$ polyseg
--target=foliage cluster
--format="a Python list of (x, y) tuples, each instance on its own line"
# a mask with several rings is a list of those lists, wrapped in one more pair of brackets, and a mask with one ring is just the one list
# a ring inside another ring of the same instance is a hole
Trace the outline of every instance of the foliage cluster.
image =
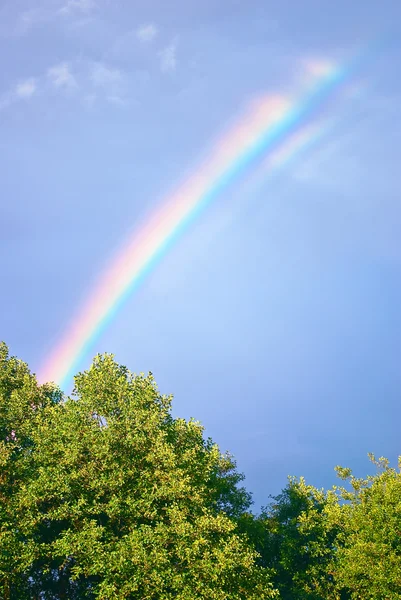
[(39, 385), (25, 363), (9, 355), (7, 345), (0, 344), (0, 597), (6, 600), (121, 599), (176, 600), (260, 600), (272, 598), (308, 600), (401, 599), (401, 474), (382, 459), (369, 455), (377, 467), (376, 475), (357, 480), (348, 469), (337, 467), (338, 476), (350, 485), (325, 491), (307, 484), (303, 478), (290, 477), (286, 488), (257, 515), (251, 513), (251, 497), (241, 484), (243, 478), (230, 454), (222, 454), (197, 421), (172, 418), (171, 398), (160, 394), (151, 373), (136, 375), (116, 363), (112, 355), (97, 356), (89, 370), (76, 376), (74, 394), (67, 399), (54, 384)]

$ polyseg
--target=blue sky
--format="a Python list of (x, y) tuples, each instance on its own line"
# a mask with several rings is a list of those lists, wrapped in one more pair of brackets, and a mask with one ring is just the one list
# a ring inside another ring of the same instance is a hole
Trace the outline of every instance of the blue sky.
[[(401, 50), (396, 31), (380, 56), (373, 56), (326, 115), (336, 123), (326, 136), (273, 179), (262, 172), (222, 194), (179, 239), (138, 290), (126, 302), (91, 352), (109, 351), (135, 372), (152, 370), (162, 392), (175, 394), (174, 414), (199, 419), (221, 448), (233, 452), (258, 507), (283, 488), (288, 474), (303, 475), (316, 486), (332, 485), (336, 463), (353, 467), (359, 476), (368, 472), (367, 451), (396, 460), (399, 451), (401, 327), (401, 185), (399, 175), (401, 160), (400, 82)], [(0, 304), (0, 337), (36, 371), (40, 368), (106, 264), (133, 228), (206, 154), (217, 133), (225, 130), (252, 98), (262, 93), (286, 94), (298, 87), (305, 61), (337, 63), (392, 28), (401, 18), (400, 3), (307, 1), (206, 1), (40, 0), (32, 2), (14, 0), (0, 4), (0, 124), (1, 195), (0, 212), (2, 268)]]

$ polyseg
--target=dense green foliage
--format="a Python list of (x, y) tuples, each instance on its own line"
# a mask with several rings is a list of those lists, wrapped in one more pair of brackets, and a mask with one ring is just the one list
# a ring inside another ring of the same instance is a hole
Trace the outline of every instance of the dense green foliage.
[(98, 356), (89, 370), (76, 376), (73, 396), (67, 399), (54, 384), (39, 385), (25, 364), (9, 355), (5, 344), (0, 344), (0, 596), (6, 600), (119, 599), (179, 600), (306, 599), (390, 599), (401, 598), (401, 475), (384, 459), (374, 460), (378, 473), (364, 480), (355, 479), (349, 469), (337, 467), (338, 476), (349, 482), (348, 489), (334, 486), (332, 490), (318, 490), (301, 479), (290, 478), (287, 486), (257, 517), (250, 512), (251, 498), (244, 488), (232, 457), (219, 451), (198, 422), (172, 418), (170, 398), (159, 393), (152, 375), (134, 375), (108, 355)]

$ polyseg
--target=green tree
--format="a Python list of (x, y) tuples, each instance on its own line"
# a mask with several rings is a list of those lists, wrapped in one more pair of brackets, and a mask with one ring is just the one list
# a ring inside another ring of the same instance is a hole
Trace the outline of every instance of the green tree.
[(304, 478), (289, 477), (288, 486), (256, 517), (250, 514), (244, 515), (239, 519), (239, 526), (242, 531), (246, 531), (259, 555), (259, 564), (274, 571), (273, 582), (283, 599), (317, 600), (337, 597), (334, 587), (334, 580), (329, 567), (333, 555), (338, 527), (325, 519), (324, 510), (336, 499), (324, 492), (306, 484)]
[[(336, 467), (337, 473), (344, 480), (349, 482), (351, 489), (336, 487), (339, 499), (337, 506), (333, 503), (327, 512), (327, 520), (340, 526), (340, 532), (337, 538), (337, 549), (333, 569), (338, 590), (347, 590), (352, 600), (391, 600), (401, 598), (401, 471), (390, 467), (387, 459), (382, 457), (376, 460), (373, 454), (368, 455), (377, 468), (376, 474), (363, 479), (354, 478), (351, 469)], [(401, 469), (401, 456), (398, 463)]]
[(35, 542), (20, 526), (19, 496), (25, 484), (34, 474), (33, 449), (33, 433), (38, 422), (38, 416), (46, 406), (56, 405), (62, 397), (58, 389), (51, 385), (38, 386), (25, 363), (9, 355), (7, 346), (0, 342), (0, 596), (5, 599), (30, 597), (29, 590), (30, 586), (28, 572), (35, 555)]
[(257, 517), (250, 512), (251, 500), (231, 455), (221, 453), (197, 421), (172, 418), (170, 398), (159, 393), (152, 374), (136, 376), (115, 362), (111, 355), (98, 356), (89, 370), (76, 376), (73, 398), (65, 398), (54, 384), (39, 386), (25, 363), (9, 355), (7, 347), (0, 343), (0, 596), (6, 600), (146, 599), (151, 600), (250, 600), (274, 598), (306, 600), (391, 600), (401, 597), (401, 473), (389, 467), (387, 459), (369, 456), (379, 471), (365, 479), (356, 479), (349, 468), (336, 467), (337, 475), (349, 484), (347, 489), (338, 485), (327, 491), (308, 486), (303, 478), (290, 477), (287, 486)]
[[(3, 540), (0, 575), (9, 587), (4, 597), (11, 599), (29, 598), (168, 599), (188, 600), (259, 599), (275, 597), (268, 570), (257, 563), (257, 553), (250, 547), (247, 536), (238, 530), (236, 521), (250, 506), (250, 495), (238, 485), (242, 480), (230, 455), (222, 455), (213, 441), (204, 438), (202, 425), (192, 420), (174, 419), (171, 414), (171, 398), (159, 394), (152, 375), (134, 375), (108, 355), (98, 356), (89, 370), (76, 376), (74, 395), (60, 402), (60, 393), (52, 386), (38, 387), (25, 365), (4, 355), (4, 393), (1, 398), (4, 414), (17, 414), (20, 406), (24, 416), (20, 422), (8, 419), (4, 431), (6, 473), (10, 478), (3, 489), (5, 510), (2, 514), (1, 531), (8, 533)], [(9, 445), (17, 453), (19, 462), (11, 463)], [(11, 570), (16, 575), (11, 584), (5, 573)]]
[(349, 484), (348, 488), (336, 485), (329, 491), (319, 490), (306, 484), (303, 478), (291, 478), (288, 486), (260, 516), (258, 526), (250, 536), (259, 551), (265, 566), (275, 569), (274, 585), (279, 589), (281, 597), (317, 600), (395, 600), (401, 598), (401, 473), (390, 467), (387, 459), (368, 455), (378, 470), (376, 474), (363, 479), (355, 478), (349, 468), (336, 467), (337, 475)]

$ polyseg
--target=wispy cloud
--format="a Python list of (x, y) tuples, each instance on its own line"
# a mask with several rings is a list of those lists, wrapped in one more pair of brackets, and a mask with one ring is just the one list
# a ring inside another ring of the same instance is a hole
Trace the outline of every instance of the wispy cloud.
[(296, 82), (306, 85), (310, 85), (319, 79), (332, 73), (338, 68), (338, 63), (332, 60), (329, 60), (323, 57), (301, 57), (296, 63), (297, 73)]
[(108, 87), (113, 86), (117, 84), (122, 81), (122, 76), (121, 72), (117, 69), (111, 68), (103, 63), (99, 62), (94, 65), (90, 77), (94, 85), (101, 87)]
[(37, 90), (37, 83), (36, 78), (32, 77), (20, 82), (12, 89), (5, 93), (0, 96), (0, 110), (7, 108), (14, 103), (18, 101), (28, 100), (34, 95)]
[(118, 107), (126, 106), (131, 103), (127, 95), (127, 81), (126, 74), (120, 70), (103, 62), (94, 62), (81, 59), (75, 62), (64, 61), (50, 67), (40, 76), (23, 79), (16, 83), (0, 96), (0, 109), (8, 108), (17, 101), (28, 100), (40, 89), (44, 92), (55, 89), (68, 93), (77, 91), (77, 97), (86, 108), (91, 108), (101, 100)]
[(156, 37), (158, 33), (158, 29), (155, 24), (151, 23), (143, 24), (137, 29), (136, 33), (138, 40), (144, 43), (150, 42)]
[(43, 7), (36, 7), (24, 11), (19, 15), (17, 23), (15, 29), (15, 34), (24, 34), (37, 25), (43, 23), (50, 20), (52, 16), (51, 12), (47, 9)]
[(177, 44), (175, 40), (163, 49), (159, 54), (160, 58), (160, 67), (163, 72), (171, 72), (175, 70), (177, 65)]
[(77, 12), (88, 14), (89, 13), (96, 8), (97, 4), (96, 4), (95, 0), (68, 0), (67, 2), (59, 11), (60, 14), (67, 15)]
[(65, 62), (63, 62), (48, 69), (47, 74), (53, 85), (58, 88), (65, 88), (70, 89), (78, 87), (78, 85), (74, 76), (71, 71), (69, 64)]
[(51, 22), (55, 19), (62, 17), (77, 15), (88, 17), (98, 5), (94, 0), (68, 0), (59, 8), (49, 5), (37, 6), (23, 11), (18, 17), (17, 23), (15, 28), (14, 33), (18, 35), (22, 35), (26, 33), (36, 26)]
[(18, 84), (15, 89), (15, 96), (21, 99), (25, 99), (29, 98), (36, 92), (37, 86), (35, 78), (32, 77)]
[(122, 91), (124, 87), (124, 80), (123, 73), (118, 69), (109, 66), (102, 62), (93, 64), (90, 75), (90, 79), (92, 83), (98, 90), (101, 89), (107, 102), (116, 106), (125, 106), (127, 102)]
[(111, 95), (107, 97), (107, 101), (112, 104), (116, 106), (121, 107), (127, 106), (127, 102), (125, 99), (118, 95)]

